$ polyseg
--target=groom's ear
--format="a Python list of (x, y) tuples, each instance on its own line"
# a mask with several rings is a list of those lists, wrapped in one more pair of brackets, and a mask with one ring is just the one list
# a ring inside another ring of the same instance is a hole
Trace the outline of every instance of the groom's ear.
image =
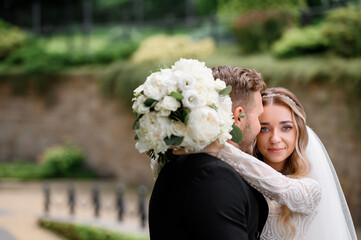
[(245, 112), (243, 107), (239, 106), (237, 107), (233, 110), (234, 122), (234, 124), (240, 128), (242, 131), (245, 125), (244, 116), (245, 116)]

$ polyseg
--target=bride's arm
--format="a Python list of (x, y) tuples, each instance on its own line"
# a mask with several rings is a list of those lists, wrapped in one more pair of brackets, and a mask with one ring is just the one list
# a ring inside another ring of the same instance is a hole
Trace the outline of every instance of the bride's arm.
[(319, 184), (314, 180), (310, 178), (303, 178), (295, 179), (287, 177), (278, 172), (268, 165), (254, 157), (241, 151), (227, 142), (219, 153), (218, 157), (232, 166), (248, 183), (272, 200), (274, 200), (281, 204), (286, 205), (291, 211), (309, 214), (316, 208), (321, 198), (321, 190)]

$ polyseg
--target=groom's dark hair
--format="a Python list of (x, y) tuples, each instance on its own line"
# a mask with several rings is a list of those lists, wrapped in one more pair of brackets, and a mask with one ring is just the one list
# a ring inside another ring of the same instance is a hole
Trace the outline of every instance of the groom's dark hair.
[(244, 107), (246, 111), (253, 107), (253, 100), (251, 97), (253, 92), (260, 91), (261, 93), (266, 89), (266, 85), (263, 79), (261, 74), (252, 69), (248, 69), (231, 66), (219, 66), (217, 67), (213, 67), (212, 71), (214, 79), (218, 78), (224, 81), (228, 87), (228, 85), (232, 86), (232, 90), (230, 94), (231, 99), (233, 108), (240, 106)]

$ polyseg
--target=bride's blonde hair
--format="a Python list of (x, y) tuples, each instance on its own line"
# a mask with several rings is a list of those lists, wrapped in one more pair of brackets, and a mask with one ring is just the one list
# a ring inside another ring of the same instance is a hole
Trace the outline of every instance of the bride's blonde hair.
[[(285, 166), (281, 173), (291, 178), (299, 178), (307, 176), (312, 168), (309, 161), (307, 158), (305, 153), (308, 142), (308, 135), (306, 125), (306, 114), (301, 104), (295, 95), (287, 89), (278, 87), (280, 88), (272, 88), (266, 89), (262, 96), (263, 106), (272, 105), (281, 105), (290, 108), (295, 125), (297, 134), (295, 148), (291, 155), (287, 159)], [(291, 218), (293, 213), (286, 205), (282, 205), (279, 217), (279, 223), (286, 239), (293, 239), (297, 231), (291, 221)], [(262, 160), (264, 158), (255, 146), (254, 153), (256, 157)]]

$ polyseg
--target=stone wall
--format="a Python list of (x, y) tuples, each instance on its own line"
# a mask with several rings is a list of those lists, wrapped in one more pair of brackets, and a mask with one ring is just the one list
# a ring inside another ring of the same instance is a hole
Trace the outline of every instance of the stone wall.
[(46, 98), (31, 93), (17, 96), (12, 94), (8, 86), (0, 86), (0, 162), (9, 161), (19, 158), (36, 161), (43, 150), (52, 145), (70, 141), (80, 146), (85, 152), (89, 166), (103, 176), (115, 176), (120, 180), (130, 184), (146, 184), (150, 186), (154, 183), (149, 167), (148, 157), (139, 154), (134, 147), (134, 134), (131, 129), (134, 118), (130, 110), (124, 109), (114, 100), (105, 99), (95, 81), (86, 77), (70, 77), (58, 84)]
[[(86, 153), (88, 165), (104, 176), (116, 176), (119, 180), (129, 184), (145, 184), (152, 188), (154, 182), (150, 171), (148, 156), (140, 155), (134, 148), (134, 134), (131, 128), (135, 119), (130, 110), (126, 109), (114, 100), (105, 99), (95, 81), (86, 77), (70, 77), (53, 88), (51, 94), (46, 98), (30, 93), (19, 96), (13, 95), (8, 86), (0, 86), (0, 162), (9, 161), (19, 158), (35, 161), (44, 149), (53, 145), (69, 140), (80, 146)], [(305, 86), (290, 83), (285, 86), (294, 92), (303, 104), (306, 110), (309, 125), (320, 137), (329, 153), (337, 172), (355, 221), (361, 224), (361, 153), (359, 133), (354, 133), (352, 125), (346, 118), (348, 109), (345, 100), (345, 94), (341, 89), (327, 85), (313, 84)]]

